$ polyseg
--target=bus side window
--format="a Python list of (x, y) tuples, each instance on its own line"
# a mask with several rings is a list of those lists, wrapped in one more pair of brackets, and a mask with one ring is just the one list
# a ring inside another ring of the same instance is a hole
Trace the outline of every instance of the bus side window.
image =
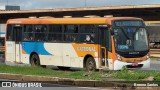
[(33, 27), (32, 26), (34, 25), (26, 25), (24, 29), (24, 33), (23, 38), (24, 41), (33, 41), (34, 37)]
[(54, 36), (55, 40), (59, 42), (63, 41), (62, 40), (62, 25), (56, 25), (54, 29), (54, 34), (55, 32)]
[(47, 41), (48, 39), (48, 32), (47, 25), (42, 25), (40, 35), (40, 39), (43, 41)]
[(29, 41), (30, 39), (28, 35), (29, 34), (24, 34), (24, 36), (23, 40), (25, 41)]
[(93, 25), (80, 25), (80, 33), (79, 34), (80, 42), (89, 43), (95, 43), (95, 33), (96, 27)]
[(79, 31), (79, 25), (75, 25), (74, 28), (75, 30), (74, 31), (73, 38), (74, 42), (79, 42), (79, 35), (78, 37), (79, 33), (78, 35)]
[(53, 25), (48, 25), (48, 41), (50, 42), (54, 41), (53, 32)]
[(62, 40), (62, 25), (54, 24), (56, 25), (49, 25), (48, 41), (50, 42), (55, 42), (56, 41), (61, 42)]
[(78, 25), (64, 25), (64, 41), (71, 42), (75, 42), (77, 38), (76, 35), (78, 32)]
[(40, 33), (41, 25), (35, 25), (34, 27), (35, 37), (35, 41), (40, 41)]
[(13, 40), (13, 35), (12, 37), (13, 34), (12, 25), (8, 24), (7, 27), (7, 40), (9, 41)]
[(35, 30), (34, 28), (35, 34), (35, 40), (38, 41), (47, 41), (48, 37), (47, 25), (35, 25)]

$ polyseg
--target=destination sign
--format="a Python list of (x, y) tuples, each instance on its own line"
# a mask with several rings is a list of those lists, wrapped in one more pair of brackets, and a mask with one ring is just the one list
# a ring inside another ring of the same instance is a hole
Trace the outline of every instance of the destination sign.
[(117, 20), (119, 21), (114, 21), (115, 26), (143, 26), (143, 25), (142, 21), (138, 20), (129, 20), (125, 21)]

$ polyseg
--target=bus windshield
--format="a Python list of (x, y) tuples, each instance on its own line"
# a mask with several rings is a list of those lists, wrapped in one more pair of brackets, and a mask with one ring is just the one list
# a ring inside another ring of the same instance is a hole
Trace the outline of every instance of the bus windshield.
[(148, 49), (148, 43), (146, 30), (145, 28), (135, 27), (125, 27), (121, 28), (116, 28), (112, 29), (114, 30), (114, 36), (116, 51), (121, 52), (136, 52), (147, 51)]

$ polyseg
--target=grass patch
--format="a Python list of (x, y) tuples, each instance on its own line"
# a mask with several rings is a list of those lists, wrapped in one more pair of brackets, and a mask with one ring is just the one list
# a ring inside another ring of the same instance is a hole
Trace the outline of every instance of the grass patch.
[(132, 70), (133, 71), (129, 70), (125, 69), (127, 70), (116, 71), (112, 72), (111, 75), (112, 78), (122, 79), (126, 80), (130, 80), (133, 81), (131, 80), (140, 81), (160, 81), (160, 72), (158, 71), (144, 71), (136, 70), (138, 71)]
[(38, 67), (34, 66), (31, 67), (27, 66), (14, 66), (0, 65), (0, 73), (9, 73), (18, 74), (29, 75), (44, 76), (54, 77), (67, 78), (80, 79), (95, 80), (100, 80), (101, 78), (101, 76), (99, 72), (87, 72), (83, 70), (79, 71), (69, 71), (55, 70), (47, 68)]
[(152, 60), (158, 60), (156, 61), (160, 60), (160, 57), (156, 57), (152, 56), (149, 58)]
[(33, 67), (23, 66), (25, 67), (19, 66), (14, 66), (0, 65), (0, 73), (8, 73), (19, 74), (28, 75), (45, 76), (53, 77), (68, 78), (77, 79), (94, 80), (103, 80), (108, 78), (119, 79), (130, 80), (143, 81), (143, 80), (147, 81), (148, 79), (146, 78), (151, 77), (154, 79), (151, 81), (160, 81), (160, 72), (158, 71), (142, 71), (136, 70), (138, 71), (132, 70), (133, 71), (126, 69), (126, 68), (120, 71), (116, 71), (102, 72), (97, 72), (99, 71), (93, 72), (88, 72), (83, 70), (79, 71), (70, 71), (54, 70), (46, 68), (37, 67)]

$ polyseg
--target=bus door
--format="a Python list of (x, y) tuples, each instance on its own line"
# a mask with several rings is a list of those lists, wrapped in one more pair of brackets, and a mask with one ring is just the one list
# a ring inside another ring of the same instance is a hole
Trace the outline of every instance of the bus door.
[(14, 36), (15, 44), (15, 61), (16, 63), (20, 63), (21, 61), (21, 54), (22, 48), (21, 44), (22, 36), (22, 27), (20, 26), (14, 26), (13, 29)]
[(101, 44), (100, 51), (100, 55), (101, 59), (100, 57), (101, 65), (103, 67), (107, 67), (108, 66), (107, 57), (108, 59), (108, 54), (107, 41), (107, 34), (108, 30), (105, 29), (107, 28), (103, 29), (105, 28), (100, 28), (99, 40), (100, 46)]

